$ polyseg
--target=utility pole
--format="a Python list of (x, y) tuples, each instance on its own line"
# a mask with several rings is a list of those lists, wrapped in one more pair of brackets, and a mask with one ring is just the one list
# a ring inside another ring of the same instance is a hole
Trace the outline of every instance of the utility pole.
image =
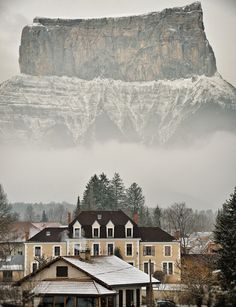
[(151, 259), (149, 259), (149, 284), (148, 299), (148, 307), (153, 307), (153, 293), (152, 284), (151, 263)]

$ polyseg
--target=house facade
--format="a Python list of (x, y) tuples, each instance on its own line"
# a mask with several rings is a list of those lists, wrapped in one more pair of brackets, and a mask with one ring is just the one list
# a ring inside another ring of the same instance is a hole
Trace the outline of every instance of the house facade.
[[(158, 271), (164, 271), (166, 276), (166, 281), (175, 283), (180, 281), (180, 272), (178, 263), (180, 263), (180, 242), (170, 235), (158, 227), (140, 227), (122, 211), (83, 211), (66, 227), (57, 227), (44, 229), (25, 243), (25, 274), (28, 274), (38, 268), (40, 258), (52, 258), (60, 256), (77, 256), (86, 249), (90, 250), (92, 256), (116, 255), (120, 255), (124, 261), (147, 273), (151, 268), (151, 273)], [(147, 264), (151, 258), (151, 267)]]

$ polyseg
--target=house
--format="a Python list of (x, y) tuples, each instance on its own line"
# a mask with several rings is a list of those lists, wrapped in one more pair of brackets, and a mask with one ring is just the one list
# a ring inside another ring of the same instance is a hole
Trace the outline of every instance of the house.
[[(128, 307), (134, 305), (137, 307), (141, 306), (141, 288), (150, 286), (149, 276), (138, 269), (115, 256), (96, 256), (90, 257), (90, 251), (81, 252), (81, 256), (75, 256), (57, 257), (38, 270), (28, 275), (14, 285), (20, 286), (24, 294), (24, 299), (28, 306), (40, 306), (57, 305), (61, 307), (68, 306), (90, 306), (113, 307), (117, 306), (121, 307), (126, 306)], [(151, 284), (159, 284), (158, 280), (152, 278)]]
[(37, 269), (38, 265), (38, 258), (42, 257), (51, 258), (61, 256), (78, 256), (80, 252), (86, 249), (90, 249), (92, 256), (119, 254), (126, 262), (134, 266), (147, 273), (149, 272), (148, 263), (151, 258), (151, 273), (158, 271), (164, 271), (166, 275), (166, 281), (175, 283), (180, 281), (180, 270), (176, 263), (180, 263), (180, 242), (170, 235), (158, 227), (140, 227), (120, 209), (119, 211), (83, 211), (66, 227), (56, 227), (44, 229), (25, 243), (25, 275)]
[(17, 221), (9, 224), (8, 229), (9, 227), (9, 231), (8, 233), (5, 237), (3, 241), (0, 242), (0, 256), (2, 257), (8, 255), (23, 255), (24, 253), (24, 242), (34, 236), (45, 228), (48, 227), (60, 227), (60, 223), (49, 222), (43, 223), (42, 222), (38, 223), (29, 222), (21, 221)]
[(8, 257), (0, 258), (0, 284), (5, 283), (7, 283), (8, 284), (18, 280), (24, 276), (24, 259), (23, 255), (15, 255), (13, 256), (11, 255), (6, 256)]

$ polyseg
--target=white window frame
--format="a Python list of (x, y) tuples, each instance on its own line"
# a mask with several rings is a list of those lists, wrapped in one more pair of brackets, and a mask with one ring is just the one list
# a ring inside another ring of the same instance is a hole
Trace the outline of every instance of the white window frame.
[[(163, 261), (162, 264), (162, 270), (164, 273), (164, 263), (167, 263), (167, 271), (166, 275), (170, 276), (174, 275), (174, 262), (172, 261)], [(172, 265), (172, 274), (169, 274), (169, 266), (170, 262)]]
[[(145, 272), (146, 274), (150, 274), (149, 273), (149, 262), (148, 261), (144, 261), (143, 264), (143, 272)], [(156, 264), (155, 261), (151, 261), (151, 264), (153, 264), (153, 274), (155, 271)], [(145, 270), (144, 269), (144, 265), (147, 264), (148, 264), (148, 272), (146, 273)]]
[[(114, 238), (114, 223), (113, 225), (112, 221), (109, 221), (106, 226), (106, 230), (107, 238)], [(112, 229), (112, 236), (109, 236), (108, 233), (108, 229)]]
[[(133, 224), (129, 221), (128, 221), (125, 226), (125, 237), (128, 238), (133, 238)], [(127, 229), (131, 229), (131, 236), (127, 236)]]
[(115, 246), (114, 242), (107, 242), (106, 245), (106, 254), (109, 255), (108, 250), (108, 245), (113, 245), (113, 254), (111, 255), (114, 255), (115, 247)]
[[(166, 257), (172, 257), (172, 246), (170, 245), (164, 245), (163, 248), (163, 255)], [(170, 247), (170, 255), (166, 255), (166, 252), (165, 254), (166, 250), (165, 249), (166, 247)]]
[[(53, 248), (53, 257), (57, 257), (61, 256), (61, 246), (59, 245), (54, 245)], [(59, 255), (55, 255), (55, 248), (58, 247), (60, 248), (60, 254)]]
[[(96, 221), (95, 221), (92, 226), (92, 237), (95, 238), (100, 238), (100, 224)], [(98, 229), (98, 236), (94, 236), (94, 229)]]
[[(143, 245), (143, 256), (146, 257), (155, 257), (156, 252), (155, 245)], [(144, 249), (145, 251), (148, 246), (149, 247), (151, 248), (151, 254), (149, 255), (145, 252), (145, 255), (144, 253)], [(152, 252), (152, 251), (154, 251), (154, 255)]]
[(33, 273), (34, 272), (33, 270), (33, 266), (35, 263), (37, 267), (36, 271), (37, 271), (39, 267), (39, 263), (35, 261), (31, 262), (31, 272)]
[[(126, 257), (133, 257), (134, 251), (133, 242), (126, 242), (125, 247), (125, 253)], [(132, 245), (132, 254), (131, 255), (127, 255), (127, 245), (130, 244)]]
[(92, 255), (94, 256), (98, 256), (94, 254), (94, 245), (98, 245), (99, 246), (99, 250), (98, 257), (101, 253), (100, 252), (100, 243), (98, 242), (94, 243), (92, 245)]
[[(40, 245), (34, 245), (34, 250), (33, 248), (34, 253), (34, 257), (42, 257), (42, 253), (43, 255), (42, 250), (42, 246)], [(40, 256), (39, 256), (35, 254), (36, 248), (40, 248)]]
[(79, 254), (81, 250), (81, 244), (79, 243), (74, 243), (73, 246), (73, 255), (76, 256), (75, 253), (75, 246), (78, 245), (79, 247)]
[[(81, 233), (82, 229), (81, 224), (77, 221), (76, 221), (73, 226), (73, 238), (81, 238)], [(80, 231), (79, 237), (75, 236), (75, 230), (77, 229), (81, 230)]]

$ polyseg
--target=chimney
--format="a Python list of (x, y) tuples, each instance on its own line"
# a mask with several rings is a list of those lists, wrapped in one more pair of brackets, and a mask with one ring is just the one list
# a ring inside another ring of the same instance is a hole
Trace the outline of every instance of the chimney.
[(134, 212), (133, 216), (133, 220), (137, 225), (138, 223), (138, 221), (139, 217), (137, 212)]
[(86, 261), (90, 261), (91, 257), (90, 249), (87, 247), (85, 249), (80, 251), (80, 255), (79, 255), (81, 259)]
[(180, 230), (176, 230), (173, 232), (173, 236), (174, 236), (176, 240), (180, 240)]
[(71, 222), (71, 212), (68, 211), (67, 215), (68, 219), (68, 226)]

